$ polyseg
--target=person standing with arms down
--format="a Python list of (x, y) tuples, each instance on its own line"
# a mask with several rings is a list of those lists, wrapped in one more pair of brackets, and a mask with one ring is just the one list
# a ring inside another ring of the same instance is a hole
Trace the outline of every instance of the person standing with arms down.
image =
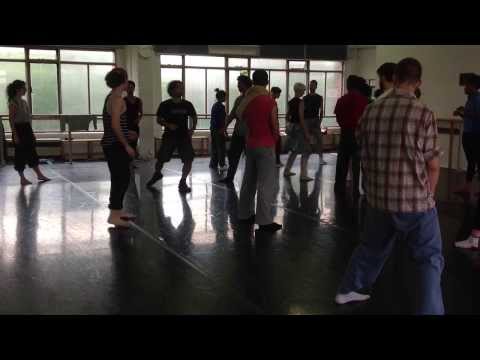
[[(280, 131), (279, 129), (278, 139), (275, 147), (276, 157), (276, 164), (277, 168), (284, 166), (281, 162), (280, 157), (282, 150), (282, 143), (281, 138)], [(283, 91), (278, 87), (272, 87), (271, 90), (271, 95), (274, 100), (277, 101), (281, 95), (281, 91)], [(278, 108), (278, 103), (277, 105), (277, 110)]]
[(344, 195), (346, 191), (346, 183), (350, 160), (352, 161), (353, 184), (353, 194), (354, 198), (359, 198), (360, 162), (360, 156), (358, 146), (355, 137), (355, 133), (359, 120), (368, 104), (368, 100), (361, 92), (366, 80), (354, 75), (347, 77), (347, 94), (343, 95), (337, 102), (334, 112), (341, 130), (340, 140), (338, 150), (334, 191), (339, 195)]
[(217, 102), (213, 106), (211, 110), (211, 121), (210, 125), (211, 141), (211, 159), (209, 167), (216, 170), (218, 169), (219, 164), (221, 172), (226, 169), (225, 162), (225, 155), (226, 149), (225, 145), (226, 141), (225, 130), (225, 126), (226, 112), (224, 103), (226, 98), (226, 92), (215, 88)]
[(300, 181), (309, 181), (314, 180), (307, 176), (307, 167), (308, 157), (311, 150), (312, 137), (304, 120), (304, 103), (302, 97), (304, 95), (306, 88), (304, 84), (300, 83), (296, 83), (294, 86), (295, 97), (288, 102), (287, 120), (287, 132), (288, 136), (287, 141), (287, 148), (290, 152), (284, 171), (284, 176), (288, 177), (296, 174), (290, 171), (298, 153), (302, 154), (301, 159), (301, 168)]
[(321, 124), (323, 117), (323, 97), (316, 93), (316, 91), (318, 84), (316, 80), (311, 80), (309, 86), (309, 94), (303, 98), (304, 104), (304, 117), (307, 128), (308, 126), (309, 132), (313, 136), (312, 153), (317, 153), (319, 156), (319, 164), (324, 165), (327, 163), (323, 160), (322, 141)]
[(129, 142), (132, 147), (136, 152), (138, 157), (137, 145), (140, 134), (140, 129), (139, 124), (143, 115), (143, 104), (140, 98), (135, 96), (134, 95), (136, 84), (132, 81), (128, 81), (127, 96), (125, 99), (126, 109), (126, 113), (128, 124), (129, 131), (134, 133), (129, 133)]
[(416, 272), (417, 285), (416, 314), (440, 315), (444, 313), (441, 284), (441, 276), (444, 265), (441, 237), (437, 212), (434, 197), (440, 170), (437, 124), (432, 111), (416, 99), (414, 92), (421, 84), (422, 66), (416, 59), (406, 58), (399, 62), (395, 71), (395, 87), (389, 94), (369, 105), (361, 119), (357, 134), (361, 150), (362, 168), (366, 174), (367, 204), (365, 227), (360, 244), (353, 253), (335, 299), (338, 304), (370, 299), (363, 292), (373, 286), (394, 246), (394, 241), (405, 241), (413, 260)]
[(470, 196), (472, 188), (472, 183), (476, 172), (480, 172), (480, 93), (478, 90), (480, 87), (480, 76), (473, 74), (468, 74), (465, 80), (464, 87), (464, 91), (468, 98), (465, 107), (458, 107), (453, 114), (455, 116), (460, 116), (464, 121), (462, 140), (463, 147), (467, 164), (466, 182), (462, 187), (455, 191), (457, 193), (463, 193)]
[[(192, 143), (192, 137), (197, 125), (197, 115), (192, 103), (184, 99), (184, 85), (180, 80), (176, 80), (169, 83), (167, 89), (171, 99), (165, 101), (160, 104), (157, 113), (157, 122), (166, 129), (162, 137), (162, 142), (157, 157), (154, 174), (147, 184), (149, 189), (159, 180), (163, 177), (162, 170), (164, 163), (170, 161), (175, 149), (177, 149), (183, 163), (182, 174), (178, 189), (182, 194), (191, 192), (191, 188), (187, 186), (186, 179), (191, 171), (193, 159), (195, 155)], [(188, 128), (188, 118), (192, 119), (193, 124), (191, 129)]]
[(240, 75), (237, 79), (238, 84), (238, 89), (241, 94), (235, 101), (231, 111), (227, 117), (224, 132), (226, 132), (226, 130), (232, 121), (236, 119), (236, 121), (228, 153), (228, 158), (229, 166), (226, 177), (219, 182), (232, 186), (233, 182), (241, 155), (245, 149), (245, 142), (246, 130), (245, 125), (239, 119), (237, 115), (237, 110), (245, 95), (246, 91), (252, 87), (252, 81), (248, 76)]
[(39, 181), (44, 182), (50, 180), (41, 171), (39, 165), (39, 160), (36, 148), (36, 139), (32, 127), (32, 118), (30, 108), (26, 101), (22, 97), (26, 94), (27, 90), (26, 83), (21, 80), (15, 80), (7, 86), (6, 92), (7, 92), (9, 115), (9, 119), (15, 151), (14, 158), (14, 168), (19, 173), (21, 186), (33, 184), (23, 175), (26, 165), (32, 168), (36, 174)]
[[(246, 150), (246, 163), (239, 200), (239, 218), (241, 223), (249, 224), (258, 223), (260, 232), (274, 233), (283, 227), (273, 221), (273, 206), (275, 194), (275, 146), (279, 130), (277, 107), (275, 102), (266, 88), (268, 84), (268, 73), (264, 70), (256, 70), (252, 75), (254, 85), (245, 95), (244, 99), (238, 108), (237, 115), (240, 121), (244, 121), (247, 127)], [(257, 192), (257, 205), (255, 214), (255, 196)]]
[(131, 174), (130, 164), (135, 156), (135, 151), (129, 143), (128, 138), (129, 133), (127, 115), (127, 109), (122, 94), (128, 87), (128, 73), (122, 68), (115, 68), (106, 75), (105, 80), (108, 87), (112, 89), (110, 93), (106, 97), (103, 110), (103, 118), (104, 134), (102, 138), (101, 143), (108, 166), (110, 174), (110, 193), (109, 204), (110, 214), (107, 221), (111, 224), (116, 226), (125, 227), (129, 226), (128, 220), (133, 220), (135, 217), (123, 211), (123, 202), (124, 196), (129, 187)]

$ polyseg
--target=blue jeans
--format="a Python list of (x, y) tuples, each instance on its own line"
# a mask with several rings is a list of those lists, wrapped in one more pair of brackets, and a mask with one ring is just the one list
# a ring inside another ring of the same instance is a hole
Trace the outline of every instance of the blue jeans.
[(374, 209), (368, 206), (365, 224), (365, 230), (362, 236), (362, 242), (355, 250), (350, 261), (338, 292), (343, 294), (353, 291), (357, 291), (373, 286), (393, 248), (394, 243), (397, 239), (401, 241), (406, 241), (410, 255), (414, 259), (415, 266), (418, 298), (416, 304), (416, 314), (443, 315), (444, 309), (441, 286), (441, 276), (444, 265), (441, 237), (437, 212), (435, 208), (425, 212), (417, 213), (395, 213)]

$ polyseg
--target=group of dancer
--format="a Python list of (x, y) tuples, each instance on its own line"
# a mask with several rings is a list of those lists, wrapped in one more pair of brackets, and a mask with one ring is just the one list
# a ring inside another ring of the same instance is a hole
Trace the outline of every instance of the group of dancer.
[[(337, 102), (334, 111), (341, 130), (334, 191), (338, 195), (345, 196), (347, 174), (351, 165), (353, 178), (352, 196), (359, 197), (360, 174), (367, 204), (365, 226), (361, 235), (362, 241), (353, 254), (335, 299), (338, 304), (370, 299), (369, 293), (393, 247), (395, 240), (405, 241), (410, 251), (418, 274), (416, 312), (420, 314), (443, 314), (444, 310), (441, 289), (441, 276), (444, 264), (440, 230), (434, 197), (440, 170), (437, 124), (432, 111), (419, 100), (423, 66), (414, 58), (405, 58), (397, 64), (385, 63), (377, 71), (380, 87), (373, 100), (371, 89), (362, 77), (348, 76), (347, 91)], [(211, 109), (211, 153), (210, 168), (227, 172), (221, 183), (232, 185), (242, 153), (246, 158), (238, 208), (239, 224), (251, 226), (258, 223), (260, 232), (274, 233), (283, 227), (274, 222), (273, 207), (275, 194), (276, 168), (284, 165), (279, 161), (282, 150), (289, 153), (283, 174), (287, 178), (293, 176), (292, 167), (297, 155), (301, 154), (300, 181), (304, 183), (313, 180), (308, 176), (307, 165), (310, 154), (319, 154), (319, 166), (323, 165), (321, 120), (324, 113), (322, 97), (316, 93), (317, 83), (314, 79), (309, 84), (309, 94), (305, 97), (306, 85), (299, 83), (294, 84), (294, 97), (289, 101), (286, 122), (287, 142), (282, 149), (277, 102), (282, 90), (274, 86), (268, 91), (269, 80), (267, 71), (255, 70), (251, 78), (244, 75), (237, 77), (239, 95), (228, 115), (224, 103), (228, 95), (223, 90), (215, 89), (216, 102)], [(108, 223), (126, 228), (136, 217), (123, 211), (123, 200), (131, 179), (131, 162), (137, 155), (136, 148), (143, 109), (141, 100), (134, 96), (135, 84), (128, 80), (128, 73), (122, 68), (115, 68), (106, 75), (106, 84), (111, 90), (105, 100), (103, 111), (104, 134), (101, 142), (111, 177)], [(167, 89), (170, 98), (158, 105), (157, 122), (165, 128), (153, 175), (146, 186), (153, 190), (162, 176), (162, 168), (177, 149), (183, 164), (178, 190), (182, 195), (192, 191), (185, 181), (191, 171), (195, 155), (191, 140), (197, 125), (197, 116), (194, 106), (184, 98), (184, 84), (178, 80), (169, 83)], [(15, 169), (19, 172), (22, 186), (30, 183), (23, 174), (26, 163), (34, 169), (40, 181), (48, 181), (39, 168), (29, 106), (22, 98), (27, 90), (25, 82), (16, 80), (7, 87), (11, 125), (15, 150)], [(475, 135), (480, 132), (480, 77), (473, 75), (466, 80), (465, 89), (468, 99), (466, 106), (454, 112), (465, 120), (463, 142), (468, 162), (467, 185), (461, 190), (469, 193), (476, 166), (480, 167)], [(479, 222), (469, 238), (456, 246), (477, 249), (480, 236), (480, 215)], [(226, 151), (227, 129), (234, 120), (235, 124), (228, 151)]]

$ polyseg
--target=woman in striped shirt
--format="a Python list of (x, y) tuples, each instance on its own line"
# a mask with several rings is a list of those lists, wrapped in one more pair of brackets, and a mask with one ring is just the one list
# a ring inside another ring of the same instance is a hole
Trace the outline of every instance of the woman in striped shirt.
[(111, 178), (110, 199), (109, 208), (111, 211), (107, 222), (115, 226), (126, 227), (130, 226), (128, 222), (135, 217), (123, 211), (123, 198), (129, 186), (130, 180), (130, 163), (135, 155), (135, 150), (130, 146), (128, 138), (129, 136), (126, 107), (122, 94), (128, 88), (128, 74), (123, 68), (115, 68), (107, 74), (105, 78), (107, 86), (113, 90), (106, 96), (103, 112), (103, 116), (104, 134), (101, 142), (110, 173)]

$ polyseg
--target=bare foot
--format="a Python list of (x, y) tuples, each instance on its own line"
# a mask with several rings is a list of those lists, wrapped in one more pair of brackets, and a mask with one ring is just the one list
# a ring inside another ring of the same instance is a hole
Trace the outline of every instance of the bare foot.
[(33, 184), (28, 180), (26, 178), (22, 178), (21, 181), (21, 185), (24, 186), (25, 186)]

